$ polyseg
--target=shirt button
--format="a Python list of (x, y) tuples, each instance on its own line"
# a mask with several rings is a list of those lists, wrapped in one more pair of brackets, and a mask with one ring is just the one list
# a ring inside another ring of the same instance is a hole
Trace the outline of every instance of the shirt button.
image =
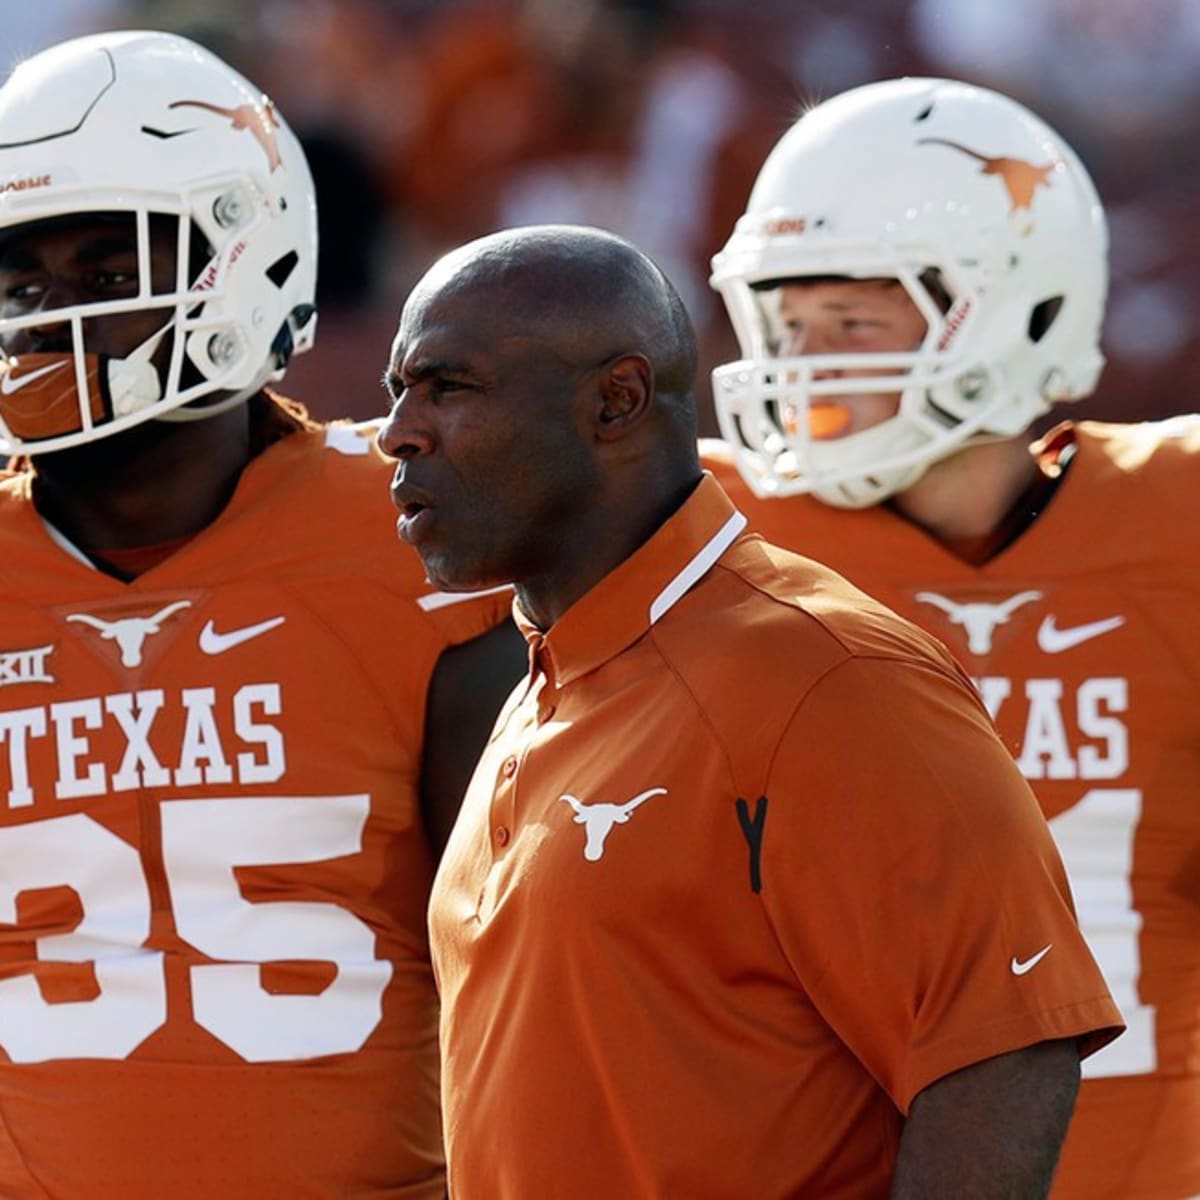
[(502, 847), (506, 846), (510, 839), (510, 832), (505, 826), (498, 826), (495, 831), (495, 838), (498, 845)]
[(502, 774), (506, 777), (510, 777), (515, 773), (517, 766), (517, 761), (515, 757), (511, 756), (504, 760), (502, 767)]

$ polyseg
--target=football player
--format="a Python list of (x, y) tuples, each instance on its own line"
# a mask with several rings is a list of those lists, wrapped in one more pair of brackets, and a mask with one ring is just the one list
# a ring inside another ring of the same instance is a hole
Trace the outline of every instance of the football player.
[(424, 925), (435, 851), (425, 831), (444, 831), (510, 670), (491, 671), (510, 603), (506, 595), (449, 597), (427, 585), (418, 559), (398, 542), (386, 490), (392, 466), (374, 450), (374, 426), (321, 425), (267, 388), (313, 340), (317, 226), (313, 184), (299, 143), (269, 99), (205, 49), (177, 36), (135, 31), (72, 40), (21, 63), (0, 91), (0, 446), (17, 465), (0, 486), (0, 1165), (0, 1193), (10, 1200), (179, 1200), (444, 1196), (436, 1062), (436, 1004)]
[(714, 397), (724, 441), (706, 446), (706, 461), (765, 536), (821, 560), (940, 637), (960, 656), (1044, 809), (1069, 871), (1080, 921), (1128, 1023), (1128, 1033), (1084, 1064), (1084, 1084), (1056, 1177), (1058, 1200), (1179, 1200), (1200, 1194), (1200, 711), (1195, 700), (1200, 657), (1194, 617), (1200, 598), (1200, 536), (1189, 504), (1200, 486), (1200, 422), (1190, 416), (1143, 424), (1062, 423), (1034, 441), (1028, 428), (1056, 405), (1091, 394), (1100, 373), (1108, 246), (1104, 209), (1074, 150), (1038, 117), (1003, 95), (950, 80), (905, 79), (868, 84), (812, 108), (784, 135), (761, 169), (742, 219), (714, 262), (712, 279), (729, 311), (743, 358), (714, 372)]

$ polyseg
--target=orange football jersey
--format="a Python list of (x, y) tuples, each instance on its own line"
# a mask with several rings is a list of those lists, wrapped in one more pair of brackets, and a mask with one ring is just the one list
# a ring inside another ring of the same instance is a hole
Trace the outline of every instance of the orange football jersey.
[(477, 768), (433, 888), (430, 931), (442, 1000), (443, 1079), (450, 1191), (457, 1200), (631, 1200), (644, 1197), (860, 1200), (887, 1196), (903, 1119), (914, 1096), (934, 1080), (971, 1063), (1048, 1039), (1081, 1036), (1090, 1050), (1113, 1037), (1120, 1019), (1075, 923), (1059, 858), (1036, 804), (963, 673), (941, 646), (819, 565), (741, 533), (744, 520), (708, 478), (675, 516), (541, 635), (526, 626), (535, 661), (531, 682), (515, 691)]
[(390, 467), (374, 452), (372, 426), (297, 431), (251, 462), (221, 517), (171, 556), (127, 585), (94, 569), (42, 524), (30, 501), (30, 477), (12, 476), (0, 486), (0, 1173), (4, 1200), (331, 1200), (335, 1197), (443, 1197), (444, 1185), (437, 1093), (436, 1007), (424, 920), (432, 868), (415, 797), (427, 681), (442, 648), (482, 632), (507, 615), (512, 599), (499, 595), (455, 603), (428, 588), (418, 559), (397, 540), (386, 488)]
[(827, 563), (854, 583), (939, 636), (965, 665), (1044, 809), (1067, 867), (1081, 924), (1129, 1026), (1125, 1035), (1084, 1064), (1084, 1082), (1057, 1176), (1054, 1200), (1177, 1200), (1200, 1195), (1200, 617), (1200, 532), (1193, 507), (1200, 492), (1200, 419), (1176, 418), (1162, 423), (1060, 425), (1036, 449), (1051, 462), (1073, 452), (1068, 473), (1041, 516), (1004, 550), (981, 567), (967, 564), (886, 507), (851, 512), (834, 510), (806, 497), (758, 501), (736, 474), (727, 447), (706, 442), (703, 457), (755, 528), (769, 539)]

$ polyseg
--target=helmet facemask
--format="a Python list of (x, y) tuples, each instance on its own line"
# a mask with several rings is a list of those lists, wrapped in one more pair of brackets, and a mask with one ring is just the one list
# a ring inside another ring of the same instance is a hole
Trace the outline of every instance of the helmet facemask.
[[(185, 343), (173, 333), (186, 328), (189, 310), (197, 307), (188, 289), (212, 254), (185, 216), (142, 213), (71, 214), (5, 230), (0, 241), (0, 405), (0, 436), (48, 449), (58, 448), (104, 425), (114, 430), (140, 422), (146, 410), (170, 393), (185, 403), (189, 388), (201, 382), (200, 376), (174, 348)], [(86, 237), (97, 274), (130, 276), (126, 285), (105, 283), (109, 296), (98, 299), (63, 298), (63, 292), (31, 254), (43, 236), (64, 235)], [(143, 336), (120, 328), (132, 319), (149, 331)], [(114, 354), (114, 332), (118, 341), (134, 343)], [(110, 325), (107, 335), (97, 330), (104, 320)], [(175, 246), (183, 245), (186, 253), (177, 256)]]
[[(761, 281), (738, 290), (736, 326), (753, 352), (747, 359), (715, 369), (714, 376), (718, 418), (726, 441), (752, 451), (755, 489), (761, 496), (807, 491), (838, 507), (863, 507), (877, 502), (915, 482), (929, 465), (928, 447), (935, 442), (946, 447), (977, 437), (989, 410), (982, 401), (1000, 385), (996, 375), (986, 364), (968, 362), (954, 350), (955, 333), (970, 319), (971, 301), (956, 297), (940, 268), (917, 269), (893, 263), (894, 274), (865, 276), (872, 281), (901, 288), (924, 322), (924, 335), (908, 350), (789, 355), (780, 301), (784, 286), (849, 281), (851, 276), (805, 276)], [(842, 433), (850, 418), (839, 397), (895, 397), (895, 414), (856, 432)], [(870, 473), (863, 473), (862, 463), (871, 463)]]
[[(20, 263), (16, 268), (17, 291), (0, 294), (0, 452), (28, 455), (61, 450), (103, 438), (150, 420), (183, 421), (207, 418), (242, 402), (282, 374), (291, 354), (308, 349), (313, 340), (316, 239), (313, 184), (297, 140), (264, 96), (204, 49), (173, 35), (133, 33), (81, 38), (26, 61), (0, 93), (0, 169), (29, 185), (0, 192), (0, 253), (47, 229), (110, 225), (129, 241), (128, 287), (88, 289), (44, 279), (45, 295), (21, 293)], [(144, 318), (132, 345), (115, 329), (123, 316)]]

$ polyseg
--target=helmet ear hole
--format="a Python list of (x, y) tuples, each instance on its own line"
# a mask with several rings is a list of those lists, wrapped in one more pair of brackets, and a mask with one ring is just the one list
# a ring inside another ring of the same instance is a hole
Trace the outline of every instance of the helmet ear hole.
[(278, 259), (266, 270), (266, 275), (276, 287), (282, 288), (300, 261), (295, 251), (290, 251)]
[(1037, 343), (1047, 334), (1054, 323), (1062, 307), (1064, 300), (1062, 294), (1044, 300), (1035, 305), (1031, 311), (1027, 332), (1031, 342)]

